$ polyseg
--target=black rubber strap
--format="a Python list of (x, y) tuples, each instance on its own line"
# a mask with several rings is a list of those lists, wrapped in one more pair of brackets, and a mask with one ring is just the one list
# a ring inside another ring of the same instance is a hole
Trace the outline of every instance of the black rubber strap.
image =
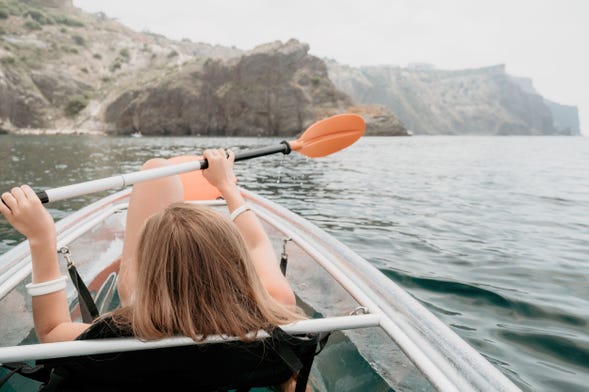
[(281, 328), (275, 327), (271, 333), (273, 345), (273, 348), (283, 361), (290, 369), (293, 373), (298, 371), (302, 369), (303, 365), (299, 358), (286, 342), (288, 335)]
[(81, 278), (74, 265), (73, 264), (68, 267), (68, 272), (73, 283), (78, 293), (78, 299), (80, 310), (82, 316), (82, 320), (86, 323), (92, 323), (99, 315), (99, 313), (95, 303), (86, 285)]
[(288, 257), (284, 254), (281, 256), (280, 265), (280, 269), (284, 277), (285, 275), (286, 277), (286, 273), (288, 261)]
[[(63, 391), (63, 384), (69, 377), (68, 371), (60, 368), (54, 368), (51, 372), (47, 383), (42, 386), (39, 390), (39, 392), (54, 392)], [(61, 373), (64, 372), (64, 374)]]

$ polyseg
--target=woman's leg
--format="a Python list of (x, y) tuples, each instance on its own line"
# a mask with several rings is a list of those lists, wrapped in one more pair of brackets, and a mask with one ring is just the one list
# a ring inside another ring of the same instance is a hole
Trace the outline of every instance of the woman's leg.
[[(118, 291), (122, 306), (130, 305), (135, 289), (137, 271), (136, 250), (143, 226), (146, 220), (152, 215), (163, 210), (172, 203), (183, 200), (183, 189), (182, 184), (178, 176), (170, 176), (135, 184), (131, 192), (126, 221), (125, 235), (118, 279)], [(142, 166), (142, 170), (171, 165), (166, 159), (157, 158), (148, 161)]]

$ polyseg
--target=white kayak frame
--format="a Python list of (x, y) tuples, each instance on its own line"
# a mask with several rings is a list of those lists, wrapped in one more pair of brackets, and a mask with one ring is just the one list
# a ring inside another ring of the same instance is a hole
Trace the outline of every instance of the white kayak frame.
[[(337, 240), (307, 220), (257, 194), (241, 189), (243, 195), (260, 219), (289, 238), (308, 254), (336, 280), (362, 307), (367, 308), (368, 314), (300, 321), (283, 327), (288, 333), (319, 332), (374, 327), (379, 327), (392, 339), (436, 389), (442, 391), (520, 391), (518, 387), (478, 352), (404, 290), (367, 261)], [(0, 363), (78, 355), (83, 355), (195, 344), (191, 339), (180, 337), (151, 342), (145, 342), (130, 338), (38, 344), (0, 348)], [(58, 235), (58, 248), (78, 237), (115, 212), (125, 208), (130, 188), (104, 198), (72, 214), (56, 223)], [(26, 240), (0, 257), (0, 300), (31, 274), (28, 244)], [(211, 337), (204, 342), (210, 343), (227, 339), (227, 337)], [(218, 200), (208, 204), (219, 205)]]
[[(155, 341), (144, 341), (134, 338), (116, 338), (74, 341), (26, 345), (0, 348), (0, 364), (24, 361), (87, 355), (94, 355), (118, 352), (123, 352), (204, 344), (222, 343), (235, 340), (238, 338), (227, 336), (214, 335), (208, 337), (201, 342), (197, 342), (187, 337), (177, 337), (167, 338)], [(310, 333), (332, 332), (338, 330), (346, 330), (373, 327), (379, 326), (379, 315), (356, 315), (354, 316), (346, 316), (304, 320), (280, 327), (286, 332), (292, 335)], [(267, 332), (259, 331), (255, 337), (262, 339), (268, 337)]]

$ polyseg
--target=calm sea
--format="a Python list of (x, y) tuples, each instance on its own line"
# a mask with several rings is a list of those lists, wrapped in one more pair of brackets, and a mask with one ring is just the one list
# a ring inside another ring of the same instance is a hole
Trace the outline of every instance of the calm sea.
[[(363, 138), (350, 148), (326, 158), (312, 160), (298, 155), (265, 157), (235, 164), (241, 186), (261, 194), (302, 215), (338, 238), (406, 289), (525, 390), (543, 391), (566, 390), (586, 390), (589, 383), (589, 139), (580, 137), (415, 137), (407, 138)], [(138, 170), (142, 162), (150, 157), (201, 153), (204, 148), (221, 146), (242, 149), (275, 144), (279, 139), (239, 138), (161, 138), (4, 136), (0, 136), (0, 190), (27, 183), (39, 190)], [(95, 194), (49, 205), (52, 214), (57, 220), (105, 194)], [(23, 239), (0, 218), (0, 255)]]

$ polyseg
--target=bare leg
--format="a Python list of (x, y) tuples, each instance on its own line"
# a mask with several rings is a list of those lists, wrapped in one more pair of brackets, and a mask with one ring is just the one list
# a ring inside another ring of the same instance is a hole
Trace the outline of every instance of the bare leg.
[[(139, 183), (134, 185), (131, 193), (126, 221), (125, 235), (118, 279), (118, 291), (122, 306), (128, 306), (132, 301), (136, 283), (137, 265), (135, 253), (143, 226), (146, 220), (152, 215), (163, 210), (172, 203), (183, 200), (183, 189), (182, 184), (178, 176), (170, 176), (163, 178)], [(167, 160), (156, 158), (148, 161), (142, 166), (142, 170), (165, 166), (170, 164)]]

